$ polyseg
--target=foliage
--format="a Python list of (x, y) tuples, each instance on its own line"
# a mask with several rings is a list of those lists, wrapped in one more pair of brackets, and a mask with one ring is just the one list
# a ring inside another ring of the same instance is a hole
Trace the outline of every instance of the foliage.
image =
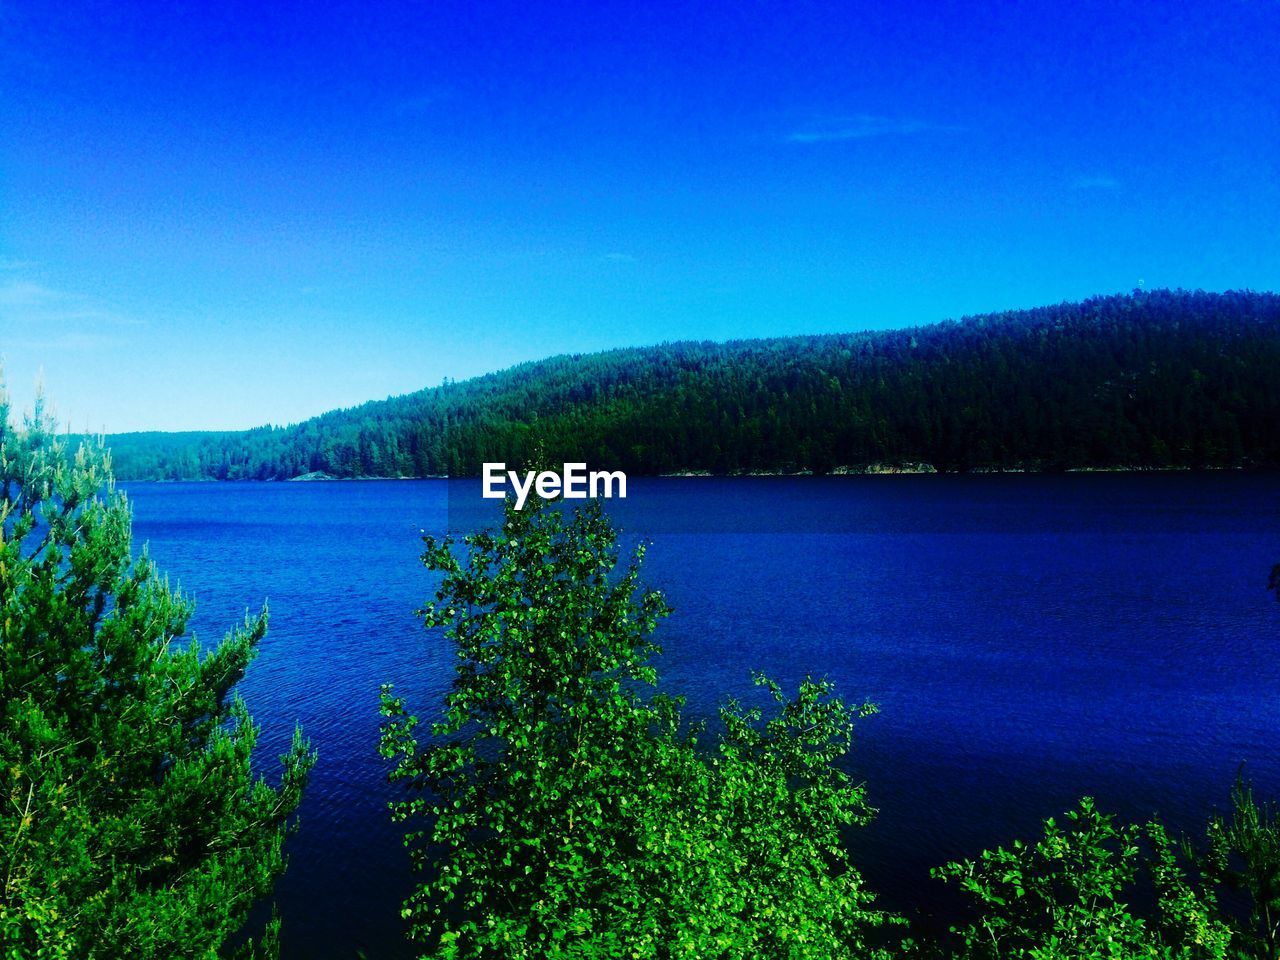
[[(183, 639), (191, 603), (168, 588), (146, 556), (131, 560), (131, 516), (123, 495), (114, 491), (107, 455), (86, 445), (70, 458), (39, 410), (22, 431), (9, 427), (7, 403), (0, 401), (0, 827), (0, 954), (7, 958), (210, 958), (241, 929), (252, 904), (267, 894), (285, 865), (281, 846), (313, 758), (298, 734), (284, 762), (281, 783), (275, 789), (250, 772), (256, 731), (242, 702), (230, 693), (267, 628), (265, 610), (206, 653)], [(272, 921), (258, 950), (267, 953), (276, 933)]]
[(760, 470), (823, 472), (921, 464), (943, 471), (1096, 467), (1280, 466), (1280, 379), (1280, 297), (1270, 293), (1151, 291), (1023, 311), (990, 314), (913, 329), (716, 343), (690, 342), (554, 358), (329, 414), (290, 427), (207, 434), (124, 434), (110, 438), (120, 475), (128, 479), (282, 479), (319, 471), (336, 477), (477, 475), (483, 461), (523, 462), (540, 441), (550, 462), (579, 461), (641, 475), (695, 469), (719, 473)]
[[(1044, 837), (1031, 846), (1016, 840), (1011, 847), (984, 851), (978, 861), (951, 862), (933, 873), (957, 884), (974, 903), (978, 917), (958, 931), (961, 957), (1048, 960), (1097, 957), (1131, 960), (1138, 958), (1226, 958), (1232, 932), (1221, 917), (1213, 896), (1194, 881), (1178, 858), (1175, 846), (1159, 823), (1117, 826), (1112, 817), (1099, 812), (1091, 799), (1085, 797), (1060, 826), (1052, 817), (1044, 822)], [(1155, 920), (1144, 919), (1130, 904), (1140, 895), (1138, 884), (1144, 873), (1151, 885), (1149, 894), (1155, 901)]]
[(1207, 833), (1207, 850), (1198, 860), (1205, 877), (1234, 894), (1242, 894), (1247, 898), (1249, 909), (1247, 916), (1228, 915), (1240, 956), (1270, 960), (1280, 959), (1280, 824), (1274, 804), (1258, 804), (1254, 799), (1252, 788), (1241, 779), (1233, 786), (1230, 816), (1214, 815), (1209, 822)]
[(424, 880), (404, 906), (412, 936), (437, 957), (873, 957), (867, 934), (885, 921), (845, 856), (840, 831), (871, 816), (862, 790), (834, 765), (848, 749), (855, 712), (835, 697), (826, 683), (806, 682), (793, 700), (765, 680), (774, 711), (728, 704), (717, 749), (703, 752), (696, 741), (706, 731), (681, 723), (681, 701), (656, 692), (654, 629), (668, 610), (660, 594), (640, 587), (641, 547), (620, 571), (617, 536), (597, 503), (572, 514), (536, 503), (517, 513), (509, 504), (501, 530), (467, 536), (463, 553), (452, 541), (427, 538), (424, 563), (444, 576), (434, 601), (423, 611), (427, 627), (442, 628), (459, 656), (443, 717), (425, 738), (403, 702), (384, 688), (382, 754), (397, 761), (391, 778), (411, 788), (410, 798), (394, 805), (394, 818), (412, 825), (406, 839)]

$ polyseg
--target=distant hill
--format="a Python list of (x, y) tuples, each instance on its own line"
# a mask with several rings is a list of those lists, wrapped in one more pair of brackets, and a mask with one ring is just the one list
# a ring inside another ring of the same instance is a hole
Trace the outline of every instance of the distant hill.
[(120, 479), (285, 479), (313, 473), (337, 477), (471, 475), (488, 459), (520, 464), (540, 449), (545, 462), (576, 460), (633, 473), (863, 470), (921, 466), (942, 471), (1032, 469), (1280, 466), (1280, 297), (1272, 293), (1151, 291), (1021, 311), (984, 315), (903, 330), (711, 343), (689, 342), (557, 357), (316, 417), (294, 426), (219, 433), (132, 433), (108, 437)]

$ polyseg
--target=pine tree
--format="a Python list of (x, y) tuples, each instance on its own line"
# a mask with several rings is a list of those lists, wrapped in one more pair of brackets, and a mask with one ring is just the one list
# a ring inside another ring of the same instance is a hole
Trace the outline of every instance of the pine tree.
[(1198, 865), (1205, 876), (1237, 900), (1243, 895), (1249, 905), (1248, 914), (1238, 910), (1227, 918), (1232, 927), (1239, 956), (1261, 960), (1277, 960), (1280, 956), (1280, 808), (1275, 804), (1255, 800), (1252, 786), (1240, 775), (1231, 792), (1231, 810), (1228, 815), (1216, 814), (1210, 818), (1207, 831), (1207, 849), (1198, 859)]
[(273, 953), (278, 922), (271, 920), (256, 945), (240, 933), (252, 906), (266, 896), (286, 863), (281, 849), (314, 757), (297, 730), (276, 787), (250, 771), (257, 730), (232, 687), (244, 673), (267, 627), (265, 610), (207, 651), (184, 636), (193, 605), (161, 579), (148, 556), (131, 557), (131, 514), (124, 495), (114, 489), (108, 453), (86, 444), (72, 457), (38, 408), (21, 430), (10, 426), (7, 400), (0, 398), (0, 778), (0, 953), (4, 958), (211, 958), (234, 940), (246, 956)]

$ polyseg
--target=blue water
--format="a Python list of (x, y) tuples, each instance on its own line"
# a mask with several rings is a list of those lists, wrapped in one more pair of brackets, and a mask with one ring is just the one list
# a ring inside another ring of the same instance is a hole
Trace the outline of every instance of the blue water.
[[(1129, 818), (1158, 812), (1176, 828), (1195, 831), (1211, 807), (1221, 805), (1241, 763), (1263, 794), (1280, 795), (1280, 605), (1264, 590), (1269, 569), (1280, 560), (1280, 476), (1231, 474), (1041, 476), (631, 479), (628, 499), (611, 507), (625, 528), (651, 537), (645, 579), (666, 592), (676, 611), (662, 626), (664, 684), (688, 695), (692, 712), (709, 715), (725, 695), (751, 696), (749, 671), (759, 667), (789, 685), (809, 674), (830, 676), (848, 699), (876, 701), (882, 713), (862, 723), (851, 765), (882, 814), (853, 839), (856, 860), (891, 907), (940, 902), (928, 867), (1031, 831), (1085, 792)], [(386, 765), (376, 755), (378, 684), (392, 681), (421, 713), (428, 713), (449, 681), (451, 653), (414, 615), (434, 586), (419, 562), (420, 530), (442, 530), (465, 501), (444, 480), (290, 484), (128, 484), (138, 542), (199, 603), (194, 629), (209, 640), (269, 599), (271, 630), (241, 690), (262, 730), (260, 750), (265, 759), (284, 751), (296, 721), (321, 752), (279, 892), (286, 957), (409, 957), (397, 909), (411, 881), (398, 830), (387, 821)], [(492, 503), (465, 502), (482, 516)]]

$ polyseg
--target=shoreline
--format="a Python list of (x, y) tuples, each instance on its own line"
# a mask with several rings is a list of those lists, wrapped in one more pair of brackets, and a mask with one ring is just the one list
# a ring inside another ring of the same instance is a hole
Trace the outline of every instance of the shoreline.
[[(1137, 466), (1071, 467), (1059, 469), (1045, 469), (1025, 467), (993, 468), (974, 468), (961, 471), (939, 471), (930, 464), (874, 464), (858, 467), (838, 467), (826, 473), (816, 473), (810, 470), (757, 470), (722, 473), (700, 470), (627, 474), (630, 479), (685, 479), (698, 478), (719, 479), (896, 476), (977, 476), (1071, 474), (1234, 473), (1279, 473), (1280, 467), (1268, 465), (1228, 466)], [(440, 480), (480, 480), (482, 475), (374, 476), (341, 477), (325, 474), (306, 474), (293, 477), (258, 479), (254, 478), (218, 479), (205, 477), (176, 479), (168, 478), (116, 478), (117, 483), (305, 483)]]

